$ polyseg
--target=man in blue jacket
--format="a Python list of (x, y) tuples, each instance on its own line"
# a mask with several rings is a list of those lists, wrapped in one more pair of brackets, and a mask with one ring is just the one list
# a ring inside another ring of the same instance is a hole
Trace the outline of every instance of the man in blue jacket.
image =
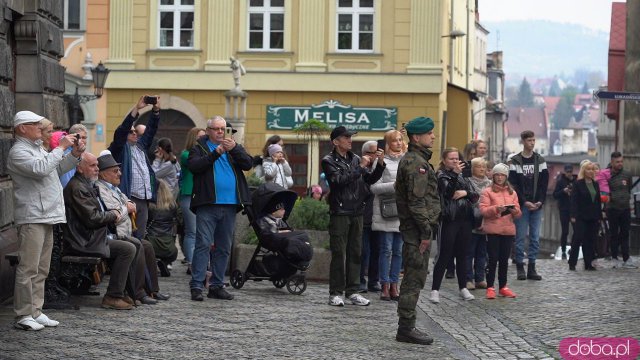
[[(155, 202), (156, 196), (155, 175), (147, 154), (157, 131), (160, 115), (160, 108), (159, 97), (144, 95), (139, 100), (114, 133), (113, 142), (109, 145), (109, 149), (116, 162), (121, 163), (122, 178), (119, 188), (136, 206), (136, 226), (137, 230), (133, 232), (133, 236), (140, 239), (144, 239), (148, 217), (148, 205), (149, 201)], [(133, 126), (139, 115), (139, 111), (151, 104), (144, 103), (150, 99), (156, 98), (156, 103), (152, 105), (152, 111), (144, 134), (140, 137)]]
[[(517, 280), (542, 280), (541, 276), (537, 273), (535, 264), (539, 248), (540, 227), (543, 214), (543, 206), (546, 196), (548, 181), (548, 171), (544, 157), (533, 151), (535, 144), (535, 135), (531, 130), (526, 130), (521, 133), (523, 148), (522, 152), (513, 156), (511, 162), (508, 180), (516, 191), (522, 212), (522, 216), (515, 220), (516, 226), (516, 237), (515, 241), (517, 274)], [(526, 235), (529, 234), (528, 267), (526, 275), (524, 269), (524, 243)]]
[(190, 282), (191, 296), (192, 301), (203, 301), (202, 288), (205, 279), (211, 245), (214, 245), (211, 267), (212, 274), (207, 297), (232, 301), (233, 296), (224, 289), (223, 283), (233, 241), (236, 213), (245, 205), (250, 204), (249, 189), (243, 172), (252, 169), (253, 160), (241, 145), (237, 144), (228, 130), (235, 132), (222, 116), (216, 116), (207, 122), (206, 133), (189, 152), (188, 167), (193, 174), (193, 189), (190, 210), (196, 214), (196, 238), (195, 249), (192, 261), (192, 278)]

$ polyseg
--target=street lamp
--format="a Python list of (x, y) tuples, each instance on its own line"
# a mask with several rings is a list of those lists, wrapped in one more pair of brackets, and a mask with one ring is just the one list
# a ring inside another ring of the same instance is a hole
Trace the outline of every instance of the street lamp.
[(462, 37), (466, 35), (466, 33), (461, 30), (457, 29), (453, 29), (448, 35), (443, 35), (442, 38), (448, 37), (452, 40), (450, 42), (450, 47), (449, 68), (450, 66), (449, 73), (449, 83), (453, 84), (453, 58), (454, 56), (453, 43), (458, 37)]
[(94, 67), (91, 71), (93, 80), (94, 90), (94, 95), (79, 95), (77, 84), (73, 95), (64, 94), (63, 97), (64, 101), (72, 105), (72, 115), (70, 125), (78, 124), (78, 112), (81, 104), (100, 98), (103, 94), (104, 87), (110, 70), (107, 68), (100, 62), (98, 66)]

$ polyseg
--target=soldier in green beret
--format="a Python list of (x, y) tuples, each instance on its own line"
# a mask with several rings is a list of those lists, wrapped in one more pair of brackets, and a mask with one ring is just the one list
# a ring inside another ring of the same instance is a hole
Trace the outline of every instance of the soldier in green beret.
[(429, 163), (435, 138), (433, 119), (425, 117), (418, 117), (407, 123), (405, 127), (409, 140), (408, 151), (400, 162), (397, 173), (395, 188), (398, 213), (400, 221), (400, 230), (404, 238), (403, 255), (404, 275), (401, 286), (398, 307), (399, 325), (396, 337), (396, 341), (428, 345), (433, 342), (433, 338), (415, 328), (416, 316), (416, 307), (420, 292), (424, 287), (427, 276), (430, 252), (430, 241), (435, 238), (440, 211), (440, 201), (437, 189), (437, 179), (433, 166)]

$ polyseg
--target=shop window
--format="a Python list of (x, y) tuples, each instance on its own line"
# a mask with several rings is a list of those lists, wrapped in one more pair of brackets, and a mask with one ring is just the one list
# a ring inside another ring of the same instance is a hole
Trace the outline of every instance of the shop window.
[(86, 1), (78, 0), (64, 0), (64, 20), (63, 24), (64, 30), (85, 30), (85, 23)]
[(248, 24), (249, 28), (248, 43), (248, 48), (252, 50), (277, 50), (275, 51), (283, 50), (284, 44), (284, 0), (249, 0), (249, 6), (248, 14), (249, 18)]
[(159, 48), (193, 48), (194, 44), (194, 0), (159, 0), (160, 4), (158, 8), (159, 12)]
[(374, 0), (338, 0), (337, 15), (337, 50), (340, 52), (373, 52), (374, 20)]

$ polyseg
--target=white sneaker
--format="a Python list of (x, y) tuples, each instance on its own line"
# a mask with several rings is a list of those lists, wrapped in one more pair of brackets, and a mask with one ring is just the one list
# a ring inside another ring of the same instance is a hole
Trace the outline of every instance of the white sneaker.
[(471, 294), (467, 288), (464, 288), (460, 290), (460, 295), (462, 299), (466, 301), (470, 301), (475, 299), (475, 296)]
[(621, 266), (623, 268), (633, 269), (637, 269), (638, 267), (631, 259), (630, 257), (628, 260), (623, 262)]
[(349, 300), (351, 301), (353, 305), (362, 306), (368, 306), (370, 303), (370, 301), (359, 294), (357, 293), (356, 293), (349, 296)]
[(46, 326), (42, 325), (35, 321), (32, 316), (25, 316), (15, 323), (14, 326), (15, 328), (23, 330), (35, 330), (33, 331), (41, 330)]
[(341, 296), (330, 296), (329, 303), (329, 305), (334, 306), (344, 306), (344, 302)]
[(59, 321), (53, 320), (49, 318), (43, 313), (41, 313), (41, 315), (34, 319), (37, 323), (42, 325), (46, 327), (55, 327), (59, 325)]
[(440, 302), (439, 295), (439, 291), (437, 290), (432, 290), (430, 295), (429, 299), (432, 303), (437, 304)]

